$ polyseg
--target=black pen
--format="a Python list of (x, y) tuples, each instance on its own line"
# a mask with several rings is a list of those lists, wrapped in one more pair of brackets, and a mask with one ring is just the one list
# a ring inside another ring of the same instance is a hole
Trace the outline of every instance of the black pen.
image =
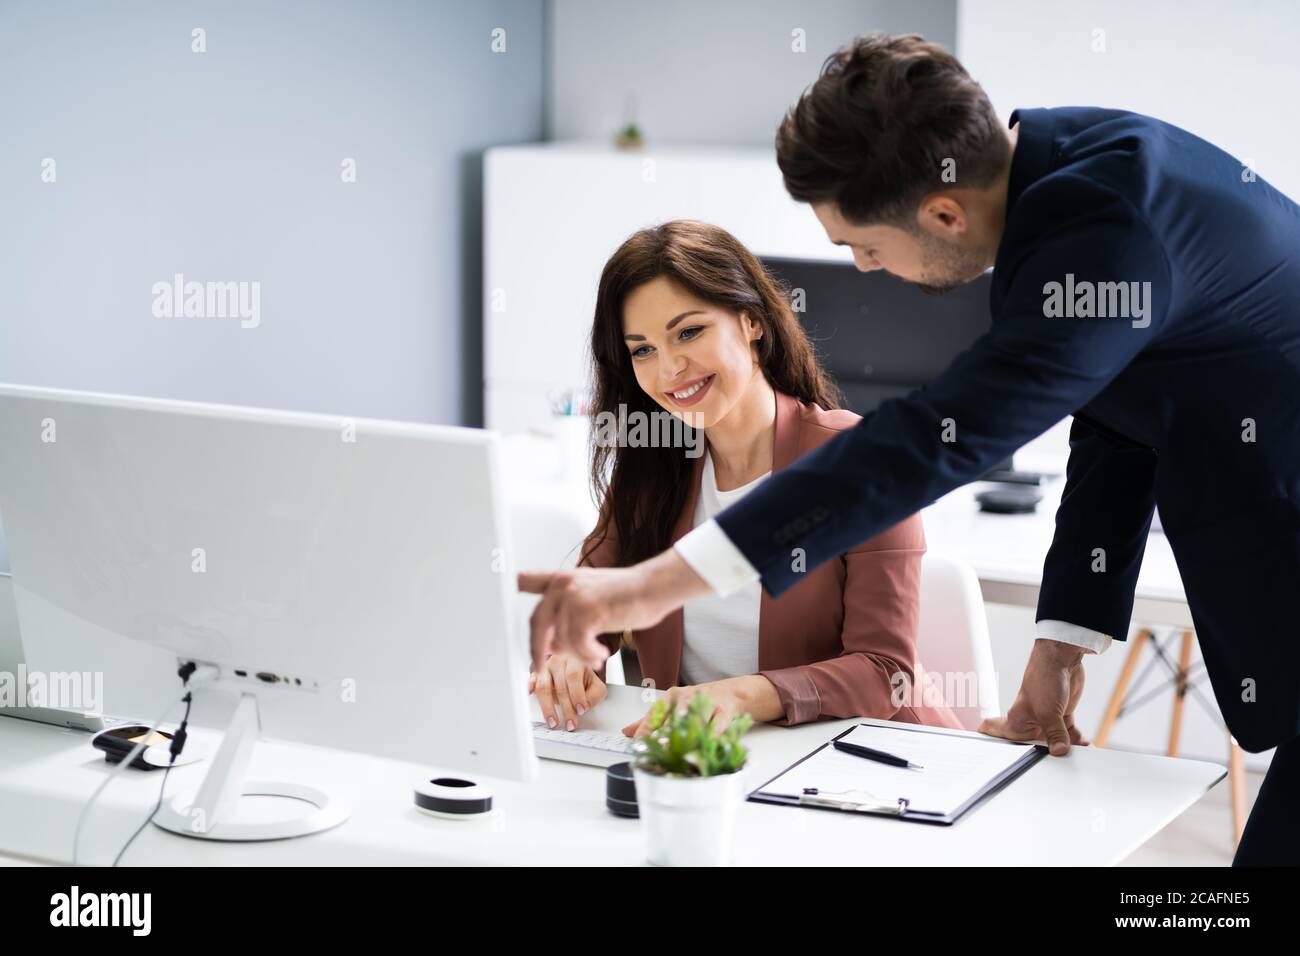
[(924, 769), (921, 765), (913, 763), (903, 758), (878, 750), (840, 740), (835, 740), (831, 742), (834, 748), (842, 752), (889, 765), (918, 770)]

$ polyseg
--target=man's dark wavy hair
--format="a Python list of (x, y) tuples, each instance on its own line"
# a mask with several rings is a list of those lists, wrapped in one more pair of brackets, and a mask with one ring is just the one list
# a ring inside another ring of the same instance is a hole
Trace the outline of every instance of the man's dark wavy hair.
[[(988, 97), (951, 53), (917, 35), (892, 36), (875, 33), (859, 37), (824, 61), (820, 76), (785, 116), (776, 135), (777, 160), (790, 196), (805, 203), (834, 202), (845, 220), (854, 225), (886, 224), (912, 228), (917, 204), (928, 193), (960, 186), (989, 186), (1007, 160), (1010, 146)], [(945, 159), (955, 174), (955, 182), (944, 181)]]

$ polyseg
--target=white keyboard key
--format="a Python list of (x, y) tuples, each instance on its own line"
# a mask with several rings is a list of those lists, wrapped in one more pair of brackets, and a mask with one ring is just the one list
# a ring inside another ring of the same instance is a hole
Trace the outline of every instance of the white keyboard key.
[(618, 733), (586, 729), (571, 731), (560, 728), (552, 729), (543, 722), (534, 721), (533, 726), (535, 749), (539, 757), (594, 766), (606, 766), (627, 761), (632, 757), (632, 739)]

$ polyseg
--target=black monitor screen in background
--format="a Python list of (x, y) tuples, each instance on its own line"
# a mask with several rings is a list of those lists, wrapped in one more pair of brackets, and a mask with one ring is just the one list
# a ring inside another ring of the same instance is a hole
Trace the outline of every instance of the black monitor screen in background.
[(820, 358), (843, 393), (845, 406), (862, 415), (874, 410), (885, 399), (904, 395), (933, 380), (990, 327), (989, 288), (991, 272), (944, 295), (929, 295), (883, 271), (861, 273), (852, 264), (769, 258), (762, 260), (771, 272), (794, 290), (802, 290), (803, 311), (797, 312)]

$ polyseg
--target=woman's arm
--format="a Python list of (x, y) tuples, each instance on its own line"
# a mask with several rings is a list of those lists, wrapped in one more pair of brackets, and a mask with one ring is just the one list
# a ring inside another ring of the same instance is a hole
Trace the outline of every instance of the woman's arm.
[(773, 723), (791, 725), (824, 718), (871, 717), (889, 720), (903, 708), (895, 701), (894, 686), (913, 687), (916, 674), (916, 638), (919, 615), (921, 561), (926, 549), (921, 516), (914, 515), (844, 556), (846, 573), (843, 595), (842, 654), (832, 659), (759, 673), (775, 686), (785, 714)]

